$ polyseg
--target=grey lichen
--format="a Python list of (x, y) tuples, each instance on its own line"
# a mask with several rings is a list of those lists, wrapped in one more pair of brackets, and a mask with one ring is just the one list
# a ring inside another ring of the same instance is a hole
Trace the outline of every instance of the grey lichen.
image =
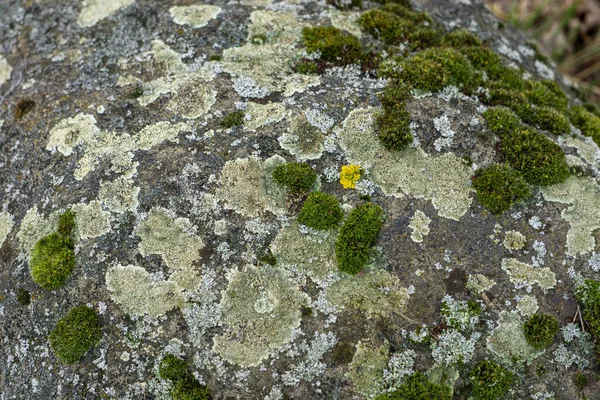
[(77, 19), (77, 24), (81, 27), (91, 27), (103, 19), (113, 14), (122, 8), (132, 4), (136, 0), (113, 0), (109, 1), (99, 0), (83, 0), (83, 7)]
[(101, 206), (101, 204), (97, 199), (87, 204), (81, 203), (72, 206), (71, 209), (75, 213), (76, 225), (76, 234), (78, 238), (83, 240), (95, 238), (104, 235), (110, 231), (110, 212), (104, 211)]
[(12, 229), (14, 222), (13, 218), (11, 214), (7, 212), (0, 212), (0, 246), (1, 248), (8, 235)]
[(139, 204), (138, 197), (140, 190), (140, 188), (133, 185), (133, 180), (122, 177), (119, 177), (112, 181), (105, 181), (100, 183), (99, 196), (99, 200), (109, 211), (117, 213), (136, 212)]
[(258, 267), (247, 265), (240, 269), (231, 270), (227, 275), (229, 283), (226, 290), (222, 292), (221, 306), (222, 314), (220, 324), (224, 326), (224, 332), (214, 337), (213, 350), (226, 360), (242, 367), (257, 366), (281, 347), (292, 340), (292, 331), (300, 325), (301, 317), (301, 307), (309, 304), (309, 297), (300, 290), (286, 275), (285, 270), (264, 266)]

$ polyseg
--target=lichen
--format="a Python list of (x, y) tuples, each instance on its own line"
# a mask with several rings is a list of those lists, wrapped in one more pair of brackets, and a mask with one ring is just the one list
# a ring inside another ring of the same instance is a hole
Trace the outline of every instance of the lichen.
[(10, 213), (3, 211), (5, 212), (0, 212), (0, 249), (8, 236), (8, 235), (12, 229), (14, 222), (12, 215)]
[(411, 235), (411, 239), (416, 242), (422, 242), (424, 237), (428, 235), (430, 231), (429, 227), (431, 220), (425, 213), (420, 210), (416, 210), (408, 226), (412, 231)]
[(83, 203), (79, 203), (70, 208), (75, 212), (76, 218), (76, 236), (80, 239), (84, 240), (99, 237), (109, 232), (111, 227), (110, 224), (110, 213), (103, 210), (99, 201), (95, 200), (87, 204)]
[(407, 195), (430, 200), (440, 216), (451, 219), (457, 220), (465, 214), (473, 200), (469, 196), (471, 192), (470, 183), (471, 170), (463, 161), (452, 153), (448, 153), (438, 157), (431, 157), (419, 148), (408, 148), (399, 152), (389, 152), (380, 143), (373, 131), (373, 125), (376, 108), (361, 108), (352, 111), (343, 123), (343, 128), (336, 131), (342, 148), (346, 151), (346, 156), (349, 162), (359, 165), (368, 172), (372, 181), (379, 186), (385, 194), (400, 197)]
[(522, 316), (528, 316), (532, 315), (536, 313), (538, 309), (538, 303), (536, 297), (528, 295), (524, 295), (518, 300), (516, 308)]
[(103, 19), (108, 17), (122, 8), (133, 4), (135, 0), (113, 0), (109, 1), (99, 0), (83, 0), (83, 6), (77, 18), (77, 24), (81, 27), (91, 27)]
[(519, 250), (523, 248), (527, 242), (526, 236), (517, 231), (512, 230), (505, 232), (505, 236), (503, 242), (504, 247), (509, 250)]
[(362, 168), (358, 165), (351, 164), (342, 166), (340, 174), (340, 184), (346, 189), (351, 189), (356, 187), (357, 181), (361, 178), (362, 172)]
[(0, 86), (10, 78), (12, 72), (12, 68), (8, 62), (4, 57), (0, 55)]
[(338, 29), (343, 30), (359, 38), (363, 35), (358, 21), (360, 13), (356, 12), (344, 12), (333, 9), (329, 9), (328, 13), (332, 26)]
[(251, 102), (249, 102), (247, 106), (245, 116), (244, 129), (248, 131), (255, 131), (261, 127), (276, 123), (283, 120), (288, 115), (284, 103), (274, 103), (270, 102), (266, 104), (262, 104)]
[(388, 365), (389, 355), (389, 345), (387, 342), (380, 346), (374, 346), (371, 344), (359, 341), (351, 363), (348, 375), (355, 387), (357, 392), (369, 398), (372, 398), (382, 392), (384, 386), (383, 379), (383, 372)]
[[(300, 325), (301, 317), (301, 307), (308, 305), (309, 299), (286, 275), (284, 270), (265, 266), (257, 267), (247, 265), (241, 269), (232, 270), (227, 274), (228, 284), (227, 289), (222, 292), (221, 306), (222, 316), (220, 324), (224, 326), (224, 333), (214, 337), (213, 350), (226, 360), (245, 368), (258, 365), (282, 346), (292, 340), (292, 331)], [(264, 307), (264, 303), (268, 303), (270, 307)]]
[(595, 240), (592, 232), (600, 227), (600, 222), (597, 217), (597, 211), (600, 207), (600, 188), (593, 178), (585, 177), (571, 177), (563, 183), (542, 188), (541, 192), (546, 200), (570, 205), (561, 211), (561, 215), (570, 225), (566, 239), (567, 254), (574, 256), (588, 253), (595, 249)]
[(501, 358), (503, 362), (507, 364), (516, 363), (525, 363), (530, 364), (533, 360), (544, 352), (544, 350), (536, 350), (528, 344), (522, 327), (523, 323), (517, 312), (502, 311), (500, 314), (499, 324), (487, 338), (487, 347), (492, 353)]
[(250, 19), (251, 23), (248, 27), (248, 38), (264, 35), (269, 43), (290, 44), (298, 43), (302, 35), (302, 29), (305, 24), (298, 21), (295, 15), (291, 13), (268, 10), (255, 10), (250, 15)]
[(171, 310), (182, 305), (184, 300), (183, 291), (175, 282), (162, 280), (158, 276), (150, 274), (142, 267), (131, 265), (116, 265), (108, 269), (105, 276), (107, 289), (111, 292), (111, 298), (120, 305), (124, 312), (132, 316), (138, 317), (147, 314), (150, 316), (155, 317), (162, 315)]
[(221, 187), (217, 189), (216, 196), (225, 204), (225, 209), (232, 209), (245, 216), (256, 217), (265, 212), (269, 211), (277, 215), (283, 215), (287, 212), (286, 203), (287, 196), (285, 188), (279, 186), (273, 181), (272, 172), (276, 166), (284, 164), (285, 160), (279, 156), (274, 156), (261, 162), (257, 157), (245, 158), (229, 161), (224, 165), (221, 175)]
[(135, 212), (139, 204), (138, 197), (140, 191), (140, 187), (133, 186), (133, 180), (122, 177), (119, 177), (112, 181), (104, 181), (100, 182), (99, 197), (99, 201), (109, 210), (116, 213)]
[(348, 308), (364, 312), (368, 319), (378, 317), (387, 318), (396, 312), (402, 312), (405, 308), (409, 298), (408, 290), (400, 286), (400, 281), (396, 276), (383, 269), (371, 266), (373, 267), (366, 268), (361, 276), (355, 276), (343, 274), (338, 281), (334, 283), (326, 289), (327, 297), (331, 303), (340, 309), (343, 310)]
[(494, 280), (488, 278), (484, 275), (480, 274), (474, 275), (469, 275), (467, 283), (466, 288), (478, 294), (482, 293), (482, 292), (490, 290), (496, 283)]
[(53, 232), (57, 224), (60, 213), (56, 212), (52, 213), (48, 217), (44, 217), (38, 213), (37, 206), (34, 206), (28, 210), (20, 224), (19, 232), (17, 234), (21, 249), (28, 258), (31, 250), (37, 242), (37, 241)]
[(169, 12), (175, 23), (179, 25), (189, 25), (193, 28), (201, 28), (207, 25), (209, 21), (216, 18), (221, 11), (221, 8), (213, 5), (191, 5), (189, 6), (174, 6), (169, 9)]
[(139, 250), (144, 257), (153, 254), (160, 255), (171, 272), (170, 280), (177, 282), (180, 287), (187, 289), (195, 289), (199, 283), (199, 277), (191, 265), (200, 258), (199, 252), (204, 246), (202, 239), (195, 234), (195, 229), (187, 218), (176, 218), (166, 209), (156, 207), (151, 209), (146, 217), (135, 227), (135, 234), (140, 237)]
[(280, 146), (301, 161), (319, 159), (322, 155), (325, 149), (324, 143), (325, 137), (318, 129), (310, 124), (303, 115), (295, 118), (291, 120), (289, 131), (285, 131), (278, 139)]
[(509, 276), (510, 281), (520, 286), (530, 287), (537, 283), (544, 292), (549, 289), (554, 288), (557, 282), (555, 275), (548, 267), (541, 268), (532, 266), (528, 264), (519, 261), (513, 258), (502, 260), (502, 268)]

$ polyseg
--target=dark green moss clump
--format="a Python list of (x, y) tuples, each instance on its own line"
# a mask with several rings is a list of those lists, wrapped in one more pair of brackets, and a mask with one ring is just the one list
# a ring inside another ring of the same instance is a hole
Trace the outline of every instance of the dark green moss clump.
[(311, 228), (319, 230), (327, 230), (337, 225), (343, 217), (343, 212), (336, 197), (322, 192), (312, 192), (307, 198), (298, 216), (298, 222)]
[(413, 140), (412, 134), (409, 127), (410, 121), (410, 113), (406, 110), (405, 101), (410, 97), (410, 87), (406, 85), (391, 83), (385, 89), (383, 94), (380, 98), (383, 108), (383, 112), (376, 117), (376, 131), (380, 141), (389, 150), (394, 150), (399, 151), (409, 146)]
[(222, 57), (223, 56), (216, 54), (214, 54), (209, 56), (209, 61), (221, 61)]
[(17, 301), (22, 305), (27, 306), (31, 303), (31, 299), (30, 292), (23, 288), (18, 288), (16, 292)]
[(13, 112), (15, 119), (21, 119), (33, 109), (35, 105), (34, 101), (30, 99), (21, 99), (15, 106)]
[(254, 45), (262, 45), (266, 43), (267, 41), (267, 35), (265, 34), (255, 34), (257, 35), (253, 35), (249, 40), (250, 43)]
[(230, 113), (225, 116), (221, 122), (221, 126), (225, 128), (231, 128), (233, 127), (242, 125), (244, 122), (244, 112), (240, 110), (241, 111), (235, 111)]
[(520, 173), (507, 166), (501, 165), (492, 165), (484, 168), (478, 169), (475, 173), (472, 186), (476, 190), (478, 199), (481, 204), (495, 214), (503, 213), (509, 209), (514, 205), (528, 198), (532, 194), (526, 182)]
[(449, 387), (435, 384), (429, 381), (425, 375), (419, 372), (416, 373), (408, 377), (395, 391), (378, 396), (375, 400), (451, 400), (451, 391)]
[(559, 328), (558, 320), (553, 316), (545, 313), (536, 313), (529, 318), (524, 324), (523, 329), (527, 342), (536, 349), (542, 349), (551, 345), (555, 336), (558, 332)]
[(443, 32), (440, 28), (433, 26), (431, 18), (425, 13), (416, 12), (401, 4), (395, 3), (388, 3), (380, 10), (371, 10), (364, 13), (360, 16), (358, 22), (364, 31), (381, 40), (388, 45), (396, 45), (408, 41), (412, 49), (431, 47), (439, 45), (443, 36)]
[(455, 47), (474, 46), (481, 46), (482, 44), (481, 40), (477, 37), (465, 29), (459, 29), (461, 30), (456, 30), (445, 35), (442, 39), (441, 44), (445, 46)]
[(102, 337), (101, 327), (99, 318), (95, 310), (83, 305), (71, 309), (67, 315), (60, 319), (53, 331), (49, 335), (48, 340), (53, 351), (57, 357), (65, 364), (71, 364), (76, 362), (80, 359), (93, 347), (99, 342)]
[(486, 119), (491, 130), (498, 134), (502, 140), (501, 147), (506, 159), (513, 168), (522, 173), (527, 182), (534, 185), (550, 185), (564, 181), (569, 175), (569, 169), (564, 152), (559, 146), (544, 135), (530, 128), (523, 126), (515, 115), (510, 111), (504, 108), (493, 108), (486, 111), (483, 115)]
[(75, 267), (74, 242), (72, 236), (75, 223), (75, 214), (68, 210), (60, 216), (57, 231), (40, 239), (35, 245), (31, 253), (30, 266), (30, 272), (33, 279), (38, 285), (49, 290), (53, 290), (63, 286)]
[(352, 210), (342, 226), (335, 247), (336, 255), (338, 266), (341, 270), (350, 274), (354, 275), (361, 271), (364, 266), (368, 263), (371, 253), (371, 248), (376, 242), (383, 223), (383, 210), (379, 206), (372, 203), (368, 203), (359, 206)]
[(286, 163), (275, 168), (272, 175), (275, 182), (285, 187), (293, 195), (305, 193), (310, 191), (315, 183), (317, 178), (316, 172), (308, 164), (300, 163)]
[(575, 106), (571, 108), (569, 117), (571, 121), (576, 128), (580, 129), (582, 134), (586, 136), (590, 136), (596, 143), (600, 145), (600, 117), (599, 117), (582, 106)]
[(592, 279), (587, 279), (575, 289), (576, 300), (581, 304), (583, 317), (588, 325), (592, 334), (596, 337), (600, 337), (600, 282)]
[(186, 363), (172, 354), (167, 354), (161, 361), (159, 365), (159, 376), (164, 379), (172, 382), (173, 386), (170, 397), (174, 400), (208, 400), (211, 396), (210, 390), (205, 386), (200, 384), (189, 370)]
[(478, 363), (471, 371), (469, 378), (472, 389), (471, 394), (475, 400), (491, 400), (502, 399), (505, 394), (511, 386), (513, 379), (513, 375), (507, 370), (501, 366), (489, 360), (485, 360)]
[(351, 64), (360, 64), (363, 57), (363, 51), (361, 43), (356, 36), (336, 28), (332, 27), (319, 26), (317, 27), (305, 27), (302, 32), (303, 36), (303, 42), (309, 53), (321, 52), (321, 60), (328, 62), (335, 66), (343, 66)]
[(319, 69), (318, 65), (313, 62), (307, 61), (303, 61), (299, 63), (298, 63), (295, 68), (297, 73), (308, 75), (313, 75), (318, 74), (319, 70)]
[(176, 381), (185, 378), (188, 374), (188, 369), (187, 365), (185, 361), (177, 357), (172, 354), (168, 354), (164, 356), (159, 365), (158, 372), (160, 377), (166, 380)]

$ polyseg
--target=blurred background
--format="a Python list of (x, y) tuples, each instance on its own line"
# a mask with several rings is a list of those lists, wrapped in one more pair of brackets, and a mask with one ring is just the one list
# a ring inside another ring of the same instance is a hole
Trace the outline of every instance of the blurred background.
[(600, 104), (600, 0), (485, 0), (489, 7), (502, 19), (513, 24), (523, 30), (528, 32), (537, 41), (541, 51), (557, 64), (558, 68), (571, 80), (580, 85), (593, 102)]

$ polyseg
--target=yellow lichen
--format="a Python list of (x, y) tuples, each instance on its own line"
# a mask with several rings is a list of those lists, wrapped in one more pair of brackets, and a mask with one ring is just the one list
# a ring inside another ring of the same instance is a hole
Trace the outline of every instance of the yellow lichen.
[(362, 168), (358, 165), (351, 164), (342, 166), (340, 176), (340, 183), (345, 189), (354, 188), (356, 187), (356, 182), (360, 179), (362, 172)]

